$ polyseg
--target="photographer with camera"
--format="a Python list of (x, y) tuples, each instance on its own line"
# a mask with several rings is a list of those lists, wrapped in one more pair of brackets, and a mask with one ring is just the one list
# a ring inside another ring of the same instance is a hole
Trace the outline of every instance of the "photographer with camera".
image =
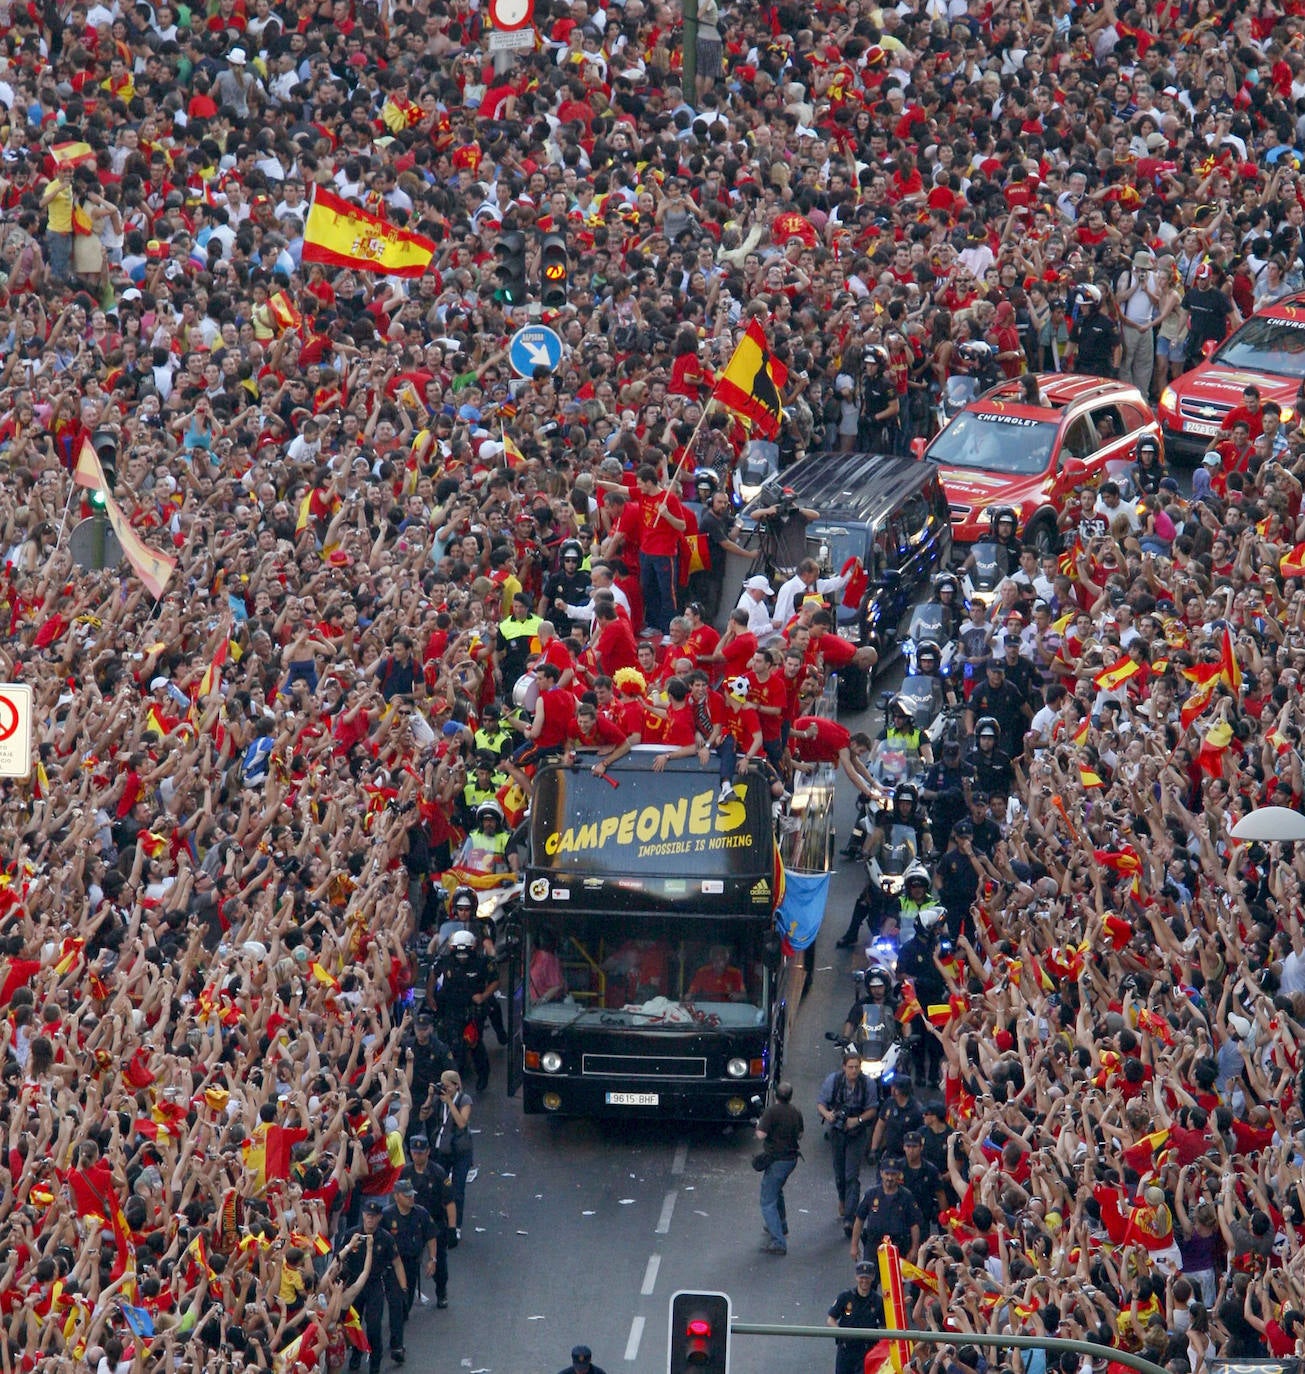
[(798, 506), (793, 491), (772, 478), (763, 485), (759, 497), (767, 504), (750, 512), (762, 534), (762, 554), (776, 571), (785, 572), (796, 567), (806, 552), (806, 525), (819, 518), (819, 511)]
[(853, 1044), (844, 1047), (841, 1069), (830, 1073), (822, 1085), (816, 1104), (817, 1112), (827, 1126), (826, 1138), (830, 1141), (834, 1180), (838, 1198), (837, 1213), (842, 1222), (845, 1236), (851, 1238), (854, 1212), (861, 1195), (860, 1166), (865, 1156), (869, 1128), (875, 1120), (878, 1109), (878, 1087), (861, 1073), (861, 1053)]

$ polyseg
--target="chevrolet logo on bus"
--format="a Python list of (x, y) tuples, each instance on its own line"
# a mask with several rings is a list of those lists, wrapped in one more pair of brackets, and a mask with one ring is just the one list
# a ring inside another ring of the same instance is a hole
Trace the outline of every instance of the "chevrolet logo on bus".
[(554, 830), (544, 838), (543, 850), (549, 856), (600, 850), (613, 841), (618, 847), (637, 845), (634, 859), (703, 854), (734, 848), (751, 848), (755, 838), (745, 827), (747, 783), (737, 783), (735, 799), (718, 806), (714, 790), (709, 789), (670, 801), (631, 809), (579, 825)]

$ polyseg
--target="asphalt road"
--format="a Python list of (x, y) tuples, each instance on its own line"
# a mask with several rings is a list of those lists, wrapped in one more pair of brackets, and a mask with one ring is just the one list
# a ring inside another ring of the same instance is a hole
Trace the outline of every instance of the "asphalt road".
[[(495, 1077), (472, 1115), (478, 1177), (468, 1186), (462, 1245), (450, 1255), (450, 1308), (414, 1308), (407, 1339), (408, 1369), (495, 1374), (552, 1374), (568, 1365), (572, 1345), (586, 1343), (607, 1374), (655, 1374), (666, 1369), (670, 1295), (680, 1288), (729, 1292), (736, 1318), (819, 1325), (835, 1295), (851, 1283), (851, 1263), (837, 1214), (828, 1151), (813, 1104), (821, 1082), (838, 1057), (823, 1033), (838, 1028), (853, 997), (850, 954), (833, 948), (865, 880), (861, 866), (840, 861), (816, 950), (815, 972), (789, 1041), (787, 1070), (806, 1121), (804, 1158), (788, 1184), (789, 1252), (783, 1257), (763, 1254), (753, 1130), (636, 1122), (560, 1120), (522, 1116), (519, 1100), (505, 1097), (503, 1051), (490, 1046)], [(791, 1374), (796, 1369), (833, 1370), (832, 1343), (735, 1336), (731, 1360), (733, 1374)], [(853, 819), (852, 789), (844, 778), (836, 796), (836, 825), (841, 846)], [(843, 721), (858, 729), (864, 718)]]

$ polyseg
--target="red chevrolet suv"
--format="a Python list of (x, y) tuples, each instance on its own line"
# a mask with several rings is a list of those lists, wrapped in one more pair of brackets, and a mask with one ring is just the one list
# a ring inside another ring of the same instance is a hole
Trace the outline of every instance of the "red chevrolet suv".
[(1067, 492), (1088, 478), (1126, 471), (1133, 461), (1137, 439), (1144, 434), (1160, 435), (1160, 425), (1139, 390), (1121, 382), (1087, 375), (1046, 373), (1037, 375), (1045, 405), (1031, 406), (1023, 402), (1020, 380), (1005, 381), (967, 404), (924, 450), (924, 456), (938, 463), (950, 507), (954, 545), (968, 545), (988, 536), (990, 506), (1009, 506), (1017, 512), (1021, 534), (1031, 543), (1052, 552), (1057, 545), (1057, 512)]
[(1262, 401), (1274, 400), (1281, 404), (1284, 427), (1295, 421), (1297, 392), (1305, 373), (1305, 292), (1284, 298), (1256, 313), (1222, 343), (1207, 360), (1173, 380), (1162, 392), (1157, 406), (1169, 455), (1200, 459), (1228, 412), (1242, 404), (1244, 387), (1253, 384), (1259, 389)]

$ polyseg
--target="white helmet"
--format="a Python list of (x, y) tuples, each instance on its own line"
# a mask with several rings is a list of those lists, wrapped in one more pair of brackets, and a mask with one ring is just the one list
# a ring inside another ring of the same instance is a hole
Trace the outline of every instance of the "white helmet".
[(1098, 286), (1091, 284), (1083, 284), (1078, 288), (1081, 299), (1084, 303), (1102, 304), (1103, 296), (1101, 289)]
[(926, 868), (922, 864), (915, 862), (904, 872), (902, 883), (903, 889), (907, 888), (914, 882), (923, 882), (927, 888), (930, 884), (930, 877)]
[(940, 906), (934, 905), (925, 908), (920, 911), (917, 917), (918, 924), (926, 930), (932, 930), (946, 918), (946, 910)]
[(450, 939), (449, 944), (450, 949), (454, 951), (465, 950), (474, 950), (476, 942), (476, 937), (471, 931), (461, 930), (454, 933)]

